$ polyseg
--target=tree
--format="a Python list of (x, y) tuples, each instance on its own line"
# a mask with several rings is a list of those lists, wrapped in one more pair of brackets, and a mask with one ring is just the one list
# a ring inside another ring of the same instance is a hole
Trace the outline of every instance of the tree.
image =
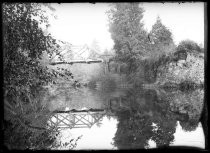
[(163, 25), (161, 20), (159, 16), (158, 16), (156, 20), (156, 22), (152, 27), (152, 31), (151, 29), (150, 34), (153, 39), (155, 44), (161, 43), (166, 44), (170, 44), (172, 41), (173, 43), (172, 34), (168, 28), (167, 28)]
[(139, 7), (138, 3), (117, 3), (112, 5), (114, 6), (107, 12), (109, 19), (109, 31), (111, 32), (111, 36), (114, 42), (114, 49), (116, 52), (116, 59), (119, 61), (129, 63), (130, 67), (134, 68), (135, 62), (143, 57), (146, 51), (145, 44), (147, 32), (143, 29), (143, 25), (142, 21), (144, 9)]
[(174, 53), (175, 51), (175, 45), (172, 38), (172, 34), (168, 28), (162, 24), (160, 17), (157, 17), (157, 19), (155, 23), (152, 27), (151, 31), (149, 32), (148, 37), (149, 43), (147, 43), (147, 51), (146, 60), (142, 62), (142, 65), (144, 65), (144, 69), (145, 81), (149, 82), (150, 83), (155, 82), (157, 69), (160, 65), (165, 64), (169, 59), (170, 54)]
[(174, 51), (175, 45), (173, 41), (172, 34), (168, 28), (164, 25), (163, 25), (161, 20), (159, 16), (158, 15), (156, 22), (152, 27), (152, 29), (149, 34), (149, 38), (152, 43), (151, 45), (150, 56), (150, 57), (155, 58), (159, 57), (157, 56), (163, 56), (161, 55), (167, 54)]
[[(10, 136), (7, 134), (8, 140), (13, 140), (13, 134), (16, 136), (18, 141), (10, 141), (9, 143), (14, 146), (21, 148), (22, 147), (27, 148), (30, 143), (25, 143), (28, 139), (27, 134), (31, 135), (28, 137), (33, 137), (27, 125), (34, 121), (37, 116), (37, 113), (42, 110), (39, 97), (40, 93), (43, 89), (43, 86), (54, 83), (53, 79), (55, 74), (55, 72), (49, 70), (45, 65), (41, 63), (41, 59), (43, 56), (44, 51), (51, 57), (53, 53), (57, 53), (56, 40), (49, 34), (46, 35), (40, 27), (40, 23), (46, 26), (49, 26), (49, 22), (44, 10), (42, 8), (43, 6), (48, 7), (52, 9), (49, 4), (43, 5), (39, 3), (4, 3), (2, 8), (3, 26), (3, 55), (4, 87), (3, 86), (4, 92), (5, 116), (4, 120), (11, 123), (15, 130)], [(21, 137), (16, 135), (18, 133)], [(19, 139), (20, 143), (18, 144)]]
[[(41, 5), (37, 4), (28, 3), (24, 4), (14, 3), (7, 4), (3, 4), (3, 44), (4, 52), (3, 50), (4, 72), (4, 89), (6, 97), (10, 98), (9, 102), (19, 103), (20, 106), (22, 106), (21, 100), (22, 99), (18, 100), (13, 97), (18, 97), (22, 94), (26, 95), (35, 86), (43, 84), (45, 82), (51, 80), (45, 73), (44, 75), (45, 68), (41, 67), (38, 60), (40, 57), (43, 51), (47, 50), (51, 47), (51, 43), (52, 39), (48, 36), (44, 36), (42, 29), (39, 28), (39, 22), (31, 17), (36, 16), (43, 18), (39, 21), (42, 23), (47, 22), (41, 14), (44, 12), (40, 11), (36, 11), (40, 9)], [(21, 107), (22, 111), (24, 109)]]
[[(49, 35), (45, 36), (42, 30), (39, 26), (39, 23), (43, 23), (48, 24), (47, 18), (43, 14), (40, 4), (28, 3), (23, 4), (15, 3), (9, 4), (3, 4), (3, 40), (4, 54), (3, 58), (4, 62), (4, 84), (5, 88), (15, 88), (23, 86), (27, 88), (27, 86), (30, 87), (34, 84), (38, 83), (43, 84), (43, 81), (50, 81), (46, 74), (46, 69), (39, 64), (39, 60), (43, 52), (46, 51), (51, 55), (55, 49), (53, 45), (55, 44), (55, 40)], [(34, 15), (36, 17), (40, 17), (40, 20), (33, 19)], [(39, 78), (44, 77), (46, 78)]]

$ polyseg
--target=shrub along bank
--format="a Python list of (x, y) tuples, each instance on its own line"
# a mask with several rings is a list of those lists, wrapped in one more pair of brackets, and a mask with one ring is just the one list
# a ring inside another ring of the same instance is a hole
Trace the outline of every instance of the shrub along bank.
[(171, 60), (165, 64), (159, 66), (157, 69), (156, 75), (157, 75), (155, 84), (165, 88), (178, 88), (182, 90), (185, 90), (194, 89), (198, 87), (203, 87), (204, 81), (204, 62), (203, 53), (199, 53), (193, 52), (195, 53), (188, 53), (187, 56), (186, 60), (179, 60), (176, 62), (172, 60)]

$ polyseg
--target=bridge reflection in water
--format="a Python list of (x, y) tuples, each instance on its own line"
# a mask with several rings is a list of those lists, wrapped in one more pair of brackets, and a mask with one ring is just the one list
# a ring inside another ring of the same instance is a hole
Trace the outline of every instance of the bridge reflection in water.
[(101, 121), (104, 116), (105, 116), (107, 112), (104, 110), (100, 110), (96, 111), (58, 111), (54, 112), (50, 119), (48, 121), (48, 128), (51, 130), (59, 130), (67, 128), (69, 129), (76, 128), (90, 128), (95, 124)]

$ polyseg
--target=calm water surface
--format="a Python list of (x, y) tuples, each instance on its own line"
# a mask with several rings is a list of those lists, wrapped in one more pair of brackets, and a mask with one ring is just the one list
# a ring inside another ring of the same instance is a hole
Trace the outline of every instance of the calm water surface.
[[(199, 120), (203, 105), (203, 90), (198, 90), (186, 93), (178, 91), (174, 92), (169, 92), (156, 90), (137, 88), (132, 87), (126, 84), (120, 75), (115, 74), (111, 74), (104, 76), (88, 80), (93, 84), (90, 84), (86, 87), (72, 88), (66, 84), (60, 84), (60, 86), (56, 88), (56, 94), (46, 96), (45, 100), (43, 102), (51, 112), (56, 111), (58, 113), (53, 113), (50, 117), (46, 126), (54, 131), (60, 131), (56, 138), (56, 142), (63, 144), (58, 147), (51, 147), (51, 149), (73, 149), (77, 150), (84, 149), (129, 149), (146, 148), (144, 149), (155, 148), (165, 146), (188, 146), (201, 148), (205, 148), (205, 143), (203, 129)], [(93, 72), (86, 72), (85, 77), (87, 82), (87, 74)], [(81, 79), (81, 73), (78, 73), (80, 77)], [(115, 78), (121, 78), (120, 81)], [(68, 112), (60, 112), (57, 111), (67, 111)], [(93, 71), (96, 69), (93, 69), (89, 71)]]

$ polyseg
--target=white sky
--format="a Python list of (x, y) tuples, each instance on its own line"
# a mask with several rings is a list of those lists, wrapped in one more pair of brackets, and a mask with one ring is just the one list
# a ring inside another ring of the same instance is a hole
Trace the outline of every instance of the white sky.
[(102, 50), (106, 48), (110, 49), (113, 45), (113, 41), (111, 39), (111, 35), (108, 31), (108, 26), (107, 17), (105, 13), (107, 9), (108, 4), (104, 4), (102, 3), (94, 5), (94, 4), (83, 3), (71, 4), (66, 3), (60, 5), (56, 4), (51, 6), (56, 7), (56, 12), (55, 12), (58, 17), (58, 20), (54, 20), (51, 24), (52, 24), (50, 31), (52, 34), (56, 36), (56, 38), (64, 40), (69, 42), (73, 44), (74, 45), (82, 45), (86, 44), (91, 45), (92, 41), (95, 39), (99, 44)]
[(161, 19), (163, 24), (170, 29), (173, 35), (174, 40), (176, 44), (185, 39), (189, 39), (193, 40), (199, 44), (204, 42), (204, 3), (199, 2), (201, 3), (168, 3), (163, 4), (161, 3), (144, 3), (143, 5), (139, 5), (144, 7), (145, 11), (143, 21), (144, 19), (145, 27), (149, 30), (151, 30), (152, 26), (155, 22), (158, 15), (159, 15)]
[[(86, 44), (90, 45), (94, 39), (99, 43), (101, 49), (104, 50), (105, 48), (110, 49), (113, 47), (113, 42), (111, 38), (111, 35), (108, 30), (108, 19), (105, 13), (109, 8), (109, 3), (98, 3), (94, 4), (86, 3), (65, 3), (61, 4), (51, 4), (56, 10), (55, 14), (58, 16), (58, 20), (51, 20), (51, 26), (49, 30), (57, 39), (63, 40), (69, 42), (74, 45), (82, 45)], [(164, 3), (166, 4), (158, 3), (144, 3), (139, 5), (145, 9), (143, 20), (145, 24), (145, 29), (150, 30), (152, 26), (155, 22), (158, 14), (162, 20), (163, 24), (167, 27), (172, 31), (174, 40), (176, 44), (185, 39), (190, 39), (195, 41), (199, 44), (204, 42), (204, 3), (184, 3), (180, 4), (176, 3)]]

